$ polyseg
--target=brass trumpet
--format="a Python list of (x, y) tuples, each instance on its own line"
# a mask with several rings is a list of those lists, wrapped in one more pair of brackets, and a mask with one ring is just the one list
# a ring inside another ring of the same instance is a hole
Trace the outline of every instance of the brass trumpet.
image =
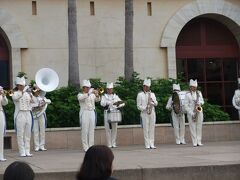
[(101, 88), (94, 89), (93, 88), (92, 93), (96, 95), (97, 96), (102, 95), (104, 92), (104, 88), (100, 87)]
[(2, 93), (3, 94), (6, 96), (8, 95), (9, 96), (13, 96), (14, 92), (14, 90), (12, 89), (8, 90), (3, 90)]
[(104, 93), (104, 89), (105, 88), (101, 87), (97, 89), (99, 94), (102, 95)]
[(104, 88), (101, 87), (96, 89), (92, 88), (91, 87), (92, 91), (91, 89), (92, 92), (90, 93), (95, 94), (95, 96), (99, 96), (103, 94), (104, 92)]

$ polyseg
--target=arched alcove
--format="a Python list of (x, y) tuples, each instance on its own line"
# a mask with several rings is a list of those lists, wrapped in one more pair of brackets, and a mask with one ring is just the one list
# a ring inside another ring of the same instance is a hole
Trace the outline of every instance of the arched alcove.
[(13, 84), (15, 77), (20, 70), (21, 72), (21, 48), (26, 48), (28, 47), (26, 39), (18, 24), (14, 20), (13, 16), (4, 9), (0, 8), (0, 34), (7, 44), (9, 51), (9, 82), (10, 86), (13, 86)]

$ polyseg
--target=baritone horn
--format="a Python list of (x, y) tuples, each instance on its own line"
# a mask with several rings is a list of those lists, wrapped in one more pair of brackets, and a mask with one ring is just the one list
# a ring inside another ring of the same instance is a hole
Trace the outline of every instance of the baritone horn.
[(35, 78), (36, 84), (41, 90), (46, 92), (50, 92), (54, 90), (58, 87), (59, 82), (59, 78), (57, 73), (53, 70), (49, 68), (43, 68), (41, 69), (36, 73)]

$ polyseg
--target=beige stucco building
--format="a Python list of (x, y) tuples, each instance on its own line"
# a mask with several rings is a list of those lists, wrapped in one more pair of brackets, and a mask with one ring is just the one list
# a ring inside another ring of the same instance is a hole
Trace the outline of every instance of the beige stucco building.
[[(13, 84), (15, 76), (20, 71), (25, 71), (28, 75), (29, 79), (34, 79), (35, 74), (40, 68), (47, 67), (54, 69), (58, 74), (60, 78), (60, 86), (66, 86), (68, 81), (68, 23), (67, 0), (0, 0), (0, 45), (0, 56), (1, 84), (8, 86)], [(186, 25), (192, 20), (200, 17), (222, 24), (233, 36), (238, 45), (233, 48), (237, 49), (234, 53), (234, 57), (226, 57), (235, 58), (233, 66), (237, 66), (231, 91), (236, 87), (237, 81), (235, 77), (239, 76), (239, 67), (240, 21), (240, 0), (134, 0), (134, 28), (133, 32), (134, 60), (134, 70), (139, 73), (142, 78), (148, 77), (161, 78), (176, 78), (179, 67), (176, 59), (182, 59), (182, 56), (178, 58), (176, 52), (176, 46), (179, 35)], [(100, 78), (104, 81), (115, 81), (117, 77), (124, 75), (124, 42), (125, 0), (77, 0), (77, 13), (79, 60), (80, 79), (96, 78)], [(207, 78), (204, 78), (203, 83), (207, 87)], [(187, 81), (192, 75), (188, 75)], [(225, 74), (223, 70), (220, 74)], [(221, 83), (226, 82), (221, 79)], [(225, 96), (225, 91), (222, 92)]]

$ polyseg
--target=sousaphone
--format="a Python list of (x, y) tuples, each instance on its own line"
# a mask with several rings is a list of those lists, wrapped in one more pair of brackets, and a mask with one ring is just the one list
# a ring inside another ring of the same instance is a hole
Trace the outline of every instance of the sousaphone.
[[(53, 70), (49, 68), (42, 68), (36, 73), (35, 78), (36, 84), (41, 91), (43, 91), (43, 96), (45, 96), (45, 92), (50, 92), (54, 90), (58, 87), (59, 82), (59, 78), (56, 72)], [(50, 105), (51, 101), (47, 101), (47, 99), (45, 99), (45, 103), (43, 106), (35, 108), (33, 108), (33, 117), (36, 118), (40, 117), (46, 110), (49, 103)]]
[(35, 76), (35, 80), (37, 85), (41, 90), (46, 92), (50, 92), (54, 90), (58, 87), (59, 82), (59, 78), (56, 72), (53, 70), (49, 68), (43, 68), (41, 69), (37, 72)]

